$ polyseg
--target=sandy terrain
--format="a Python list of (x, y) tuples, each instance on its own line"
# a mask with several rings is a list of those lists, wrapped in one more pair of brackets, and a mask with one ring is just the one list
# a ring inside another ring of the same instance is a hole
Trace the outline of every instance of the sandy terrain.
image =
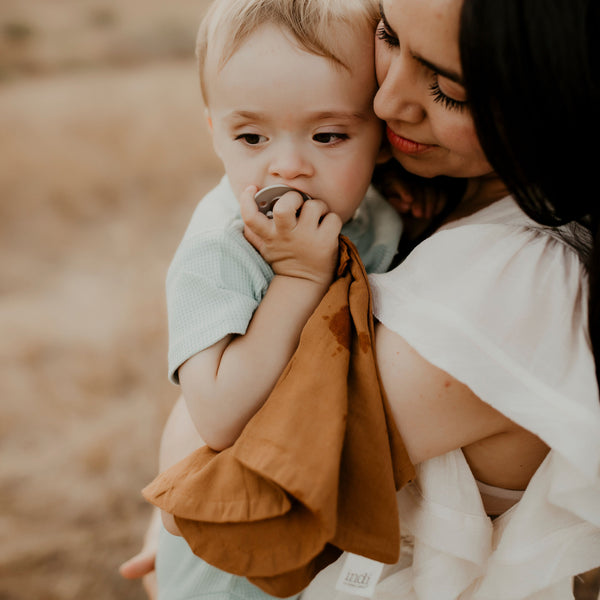
[(217, 181), (222, 171), (207, 139), (192, 55), (196, 23), (206, 4), (204, 0), (100, 0), (83, 3), (73, 0), (0, 0), (0, 471), (0, 600), (140, 600), (145, 597), (139, 584), (122, 580), (115, 569), (137, 550), (150, 511), (138, 492), (155, 473), (158, 436), (177, 391), (166, 379), (166, 334), (163, 284), (166, 268), (197, 200)]
[[(3, 2), (0, 8), (0, 157), (0, 452), (0, 599), (13, 600), (144, 598), (139, 584), (122, 581), (115, 568), (138, 548), (149, 511), (138, 492), (155, 472), (158, 434), (177, 391), (166, 379), (166, 336), (163, 282), (165, 270), (197, 200), (216, 182), (221, 172), (206, 135), (193, 58), (193, 45), (199, 2), (151, 2), (96, 3), (101, 9), (73, 1)], [(12, 63), (7, 61), (6, 47), (12, 49)], [(106, 21), (98, 30), (97, 19)]]

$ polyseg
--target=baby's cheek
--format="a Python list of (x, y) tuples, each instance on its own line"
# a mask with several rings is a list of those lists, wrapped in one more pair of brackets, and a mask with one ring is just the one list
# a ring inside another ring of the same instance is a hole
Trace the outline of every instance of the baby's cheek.
[(253, 185), (260, 187), (260, 182), (255, 181), (256, 177), (253, 177), (249, 174), (240, 173), (233, 177), (228, 173), (228, 176), (231, 187), (236, 198), (239, 199), (242, 193), (248, 186)]
[(338, 199), (337, 203), (340, 209), (336, 210), (344, 222), (348, 221), (354, 214), (360, 205), (365, 196), (368, 185), (368, 181), (365, 187), (365, 182), (364, 178), (356, 178), (352, 180), (349, 177), (342, 190), (342, 194), (338, 194)]

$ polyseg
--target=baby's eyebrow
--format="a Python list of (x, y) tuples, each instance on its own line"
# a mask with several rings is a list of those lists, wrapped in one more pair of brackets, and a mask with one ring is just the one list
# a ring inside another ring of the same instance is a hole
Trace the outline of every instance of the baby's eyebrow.
[(266, 119), (265, 114), (257, 111), (239, 110), (230, 113), (227, 117), (231, 120), (244, 121), (261, 121)]
[(319, 111), (310, 113), (310, 119), (317, 121), (333, 119), (348, 121), (366, 120), (367, 116), (365, 113), (358, 111)]
[[(316, 122), (330, 120), (337, 120), (346, 122), (355, 121), (363, 121), (369, 118), (365, 112), (348, 110), (319, 110), (315, 111), (307, 112), (305, 120), (308, 122)], [(269, 121), (270, 116), (266, 113), (258, 111), (242, 110), (237, 110), (232, 112), (226, 117), (233, 122), (244, 122), (248, 121), (257, 122)]]

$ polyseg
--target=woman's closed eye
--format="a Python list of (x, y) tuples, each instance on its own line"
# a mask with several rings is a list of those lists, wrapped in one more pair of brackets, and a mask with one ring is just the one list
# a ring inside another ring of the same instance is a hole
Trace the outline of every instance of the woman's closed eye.
[[(432, 71), (433, 80), (429, 87), (430, 92), (433, 97), (435, 103), (439, 103), (447, 109), (460, 111), (466, 108), (467, 102), (463, 100), (459, 100), (447, 94), (440, 88), (439, 79), (440, 75), (436, 71)], [(382, 40), (389, 48), (400, 48), (400, 39), (389, 29), (383, 17), (377, 27), (376, 34), (378, 39)], [(422, 63), (425, 68), (430, 68), (430, 63), (420, 58), (415, 57), (418, 61)]]
[(434, 102), (439, 103), (447, 109), (461, 111), (467, 107), (467, 102), (453, 98), (444, 93), (440, 87), (439, 82), (439, 77), (437, 73), (434, 73), (433, 80), (429, 87), (431, 95), (433, 96)]
[(348, 134), (336, 132), (321, 132), (313, 135), (313, 140), (320, 144), (329, 145), (334, 145), (349, 138)]
[(253, 133), (243, 133), (236, 136), (235, 139), (236, 141), (240, 140), (246, 144), (252, 146), (258, 145), (267, 141), (266, 137), (262, 135)]

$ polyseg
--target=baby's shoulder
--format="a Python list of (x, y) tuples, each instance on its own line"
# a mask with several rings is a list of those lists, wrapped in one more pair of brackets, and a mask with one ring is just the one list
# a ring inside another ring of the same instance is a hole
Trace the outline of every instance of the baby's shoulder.
[(184, 235), (184, 239), (211, 232), (225, 231), (233, 225), (238, 229), (242, 228), (239, 206), (226, 177), (223, 177), (219, 184), (208, 192), (197, 204)]

